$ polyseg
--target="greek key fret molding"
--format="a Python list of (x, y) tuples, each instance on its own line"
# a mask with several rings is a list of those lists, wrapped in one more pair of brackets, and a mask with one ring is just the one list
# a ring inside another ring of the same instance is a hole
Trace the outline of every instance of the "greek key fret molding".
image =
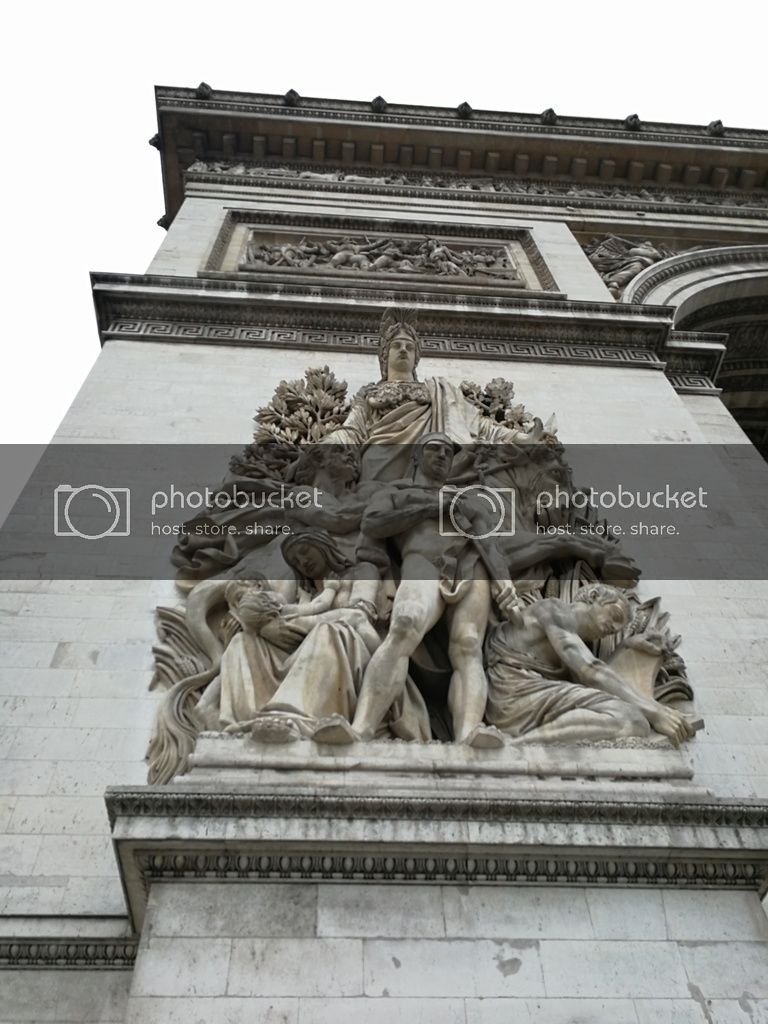
[(138, 940), (116, 940), (112, 938), (80, 938), (74, 939), (63, 937), (26, 937), (0, 939), (0, 969), (133, 970), (138, 948)]
[(708, 376), (692, 373), (667, 372), (666, 376), (678, 394), (691, 394), (708, 395), (716, 397), (722, 394), (722, 388), (716, 386)]
[[(248, 327), (165, 321), (122, 319), (112, 321), (104, 333), (105, 339), (190, 342), (276, 348), (287, 347), (323, 351), (357, 351), (370, 354), (377, 350), (378, 337), (373, 335), (282, 328)], [(424, 338), (423, 352), (431, 356), (461, 358), (634, 366), (660, 370), (665, 366), (655, 353), (641, 348), (622, 348), (606, 345), (587, 345), (572, 341), (522, 341), (458, 338)]]

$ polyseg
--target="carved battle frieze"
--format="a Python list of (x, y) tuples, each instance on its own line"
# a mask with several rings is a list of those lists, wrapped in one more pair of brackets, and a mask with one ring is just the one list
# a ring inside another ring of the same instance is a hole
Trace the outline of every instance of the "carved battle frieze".
[(463, 283), (497, 284), (512, 288), (527, 288), (526, 283), (518, 267), (513, 244), (480, 246), (463, 243), (451, 244), (430, 237), (400, 238), (393, 236), (305, 236), (297, 240), (265, 241), (262, 232), (252, 230), (247, 241), (245, 255), (239, 266), (240, 271), (259, 271), (277, 269), (317, 273), (334, 272), (380, 275), (388, 277), (416, 275), (423, 278), (458, 279)]

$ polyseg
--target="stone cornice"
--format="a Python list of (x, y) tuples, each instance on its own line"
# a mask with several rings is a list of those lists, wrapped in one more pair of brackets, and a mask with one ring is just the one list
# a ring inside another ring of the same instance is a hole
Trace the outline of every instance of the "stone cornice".
[(157, 144), (162, 156), (167, 218), (172, 220), (183, 198), (183, 171), (196, 159), (260, 159), (277, 156), (286, 161), (303, 160), (325, 165), (326, 161), (351, 168), (391, 167), (448, 173), (507, 173), (519, 178), (556, 178), (561, 181), (651, 183), (714, 191), (730, 187), (743, 193), (765, 188), (768, 169), (768, 134), (760, 131), (641, 122), (630, 127), (622, 121), (472, 110), (465, 105), (453, 109), (391, 104), (375, 110), (371, 103), (229, 92), (217, 90), (157, 87), (156, 100), (159, 127)]
[(438, 820), (540, 822), (571, 824), (594, 823), (608, 825), (727, 828), (768, 830), (768, 803), (757, 800), (728, 801), (672, 799), (668, 800), (588, 799), (563, 799), (512, 795), (504, 798), (477, 796), (404, 796), (354, 795), (293, 791), (289, 793), (256, 791), (218, 792), (196, 790), (188, 786), (109, 787), (106, 802), (111, 827), (120, 817), (145, 818), (322, 818), (345, 817), (359, 819)]
[(426, 356), (453, 358), (636, 367), (660, 371), (666, 368), (675, 388), (717, 394), (714, 384), (725, 348), (723, 335), (670, 331), (669, 308), (608, 303), (574, 302), (559, 298), (518, 295), (505, 298), (406, 291), (361, 286), (353, 289), (345, 282), (292, 282), (288, 275), (276, 290), (275, 279), (242, 279), (235, 275), (208, 275), (194, 278), (93, 274), (92, 281), (102, 343), (119, 340), (246, 347), (289, 348), (321, 352), (356, 352), (375, 354), (379, 345), (378, 325), (382, 311), (394, 302), (420, 307), (419, 326)]
[(719, 334), (670, 331), (669, 308), (610, 303), (570, 302), (564, 299), (518, 295), (504, 299), (460, 296), (460, 303), (451, 294), (357, 288), (325, 282), (297, 283), (286, 277), (277, 292), (273, 280), (242, 280), (236, 275), (208, 275), (195, 278), (94, 274), (92, 278), (101, 344), (114, 340), (268, 348), (290, 348), (322, 353), (341, 352), (376, 353), (379, 344), (378, 325), (383, 309), (395, 302), (420, 307), (419, 324), (425, 356), (505, 362), (530, 361), (579, 365), (634, 367), (666, 372), (675, 389), (685, 393), (720, 394), (715, 383), (725, 350), (725, 337)]
[[(562, 298), (530, 297), (522, 293), (506, 296), (423, 290), (361, 282), (354, 289), (348, 281), (291, 282), (290, 275), (278, 283), (276, 276), (203, 275), (192, 278), (150, 275), (98, 274), (91, 275), (101, 341), (127, 334), (149, 340), (203, 341), (213, 343), (256, 345), (267, 343), (259, 332), (263, 325), (309, 332), (331, 332), (336, 339), (316, 346), (343, 349), (375, 347), (381, 313), (395, 303), (418, 308), (421, 334), (452, 341), (450, 347), (432, 344), (434, 355), (493, 356), (493, 345), (479, 351), (464, 343), (518, 342), (601, 347), (658, 353), (663, 349), (670, 327), (670, 311), (667, 307), (629, 306), (608, 302), (572, 302)], [(140, 321), (170, 322), (189, 325), (189, 330), (164, 328), (147, 333), (135, 326)], [(313, 347), (307, 340), (289, 334), (273, 341), (290, 347)], [(233, 332), (235, 326), (246, 331)]]
[(387, 796), (351, 777), (335, 790), (267, 782), (249, 789), (222, 782), (202, 788), (189, 783), (164, 787), (120, 787), (107, 790), (106, 801), (122, 878), (135, 928), (140, 929), (149, 890), (154, 881), (269, 880), (482, 883), (685, 885), (761, 889), (768, 874), (768, 803), (755, 801), (717, 801), (670, 787), (662, 792), (637, 783), (630, 790), (618, 783), (597, 797), (489, 796), (474, 786), (455, 789), (443, 779), (440, 792), (398, 789), (393, 779)]
[[(455, 108), (404, 104), (387, 104), (385, 112), (375, 113), (370, 102), (323, 98), (299, 97), (295, 106), (287, 106), (284, 95), (249, 93), (213, 89), (209, 98), (202, 98), (198, 89), (181, 87), (155, 86), (157, 110), (184, 109), (201, 111), (218, 110), (227, 112), (267, 113), (277, 117), (339, 119), (386, 124), (397, 118), (409, 124), (425, 123), (461, 127), (462, 123)], [(558, 116), (555, 124), (543, 124), (541, 114), (478, 110), (473, 110), (465, 126), (475, 129), (488, 126), (500, 131), (504, 128), (556, 136), (592, 134), (602, 137), (610, 133), (619, 138), (633, 138), (633, 134), (617, 119)], [(748, 144), (768, 149), (768, 131), (726, 127), (725, 136), (715, 137), (708, 134), (706, 126), (663, 122), (643, 122), (641, 133), (643, 139), (661, 139), (668, 142), (687, 142), (693, 140), (704, 146), (741, 145)]]

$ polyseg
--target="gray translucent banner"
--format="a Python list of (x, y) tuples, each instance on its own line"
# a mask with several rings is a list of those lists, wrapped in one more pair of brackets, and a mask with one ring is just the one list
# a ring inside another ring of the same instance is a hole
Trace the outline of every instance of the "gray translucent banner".
[[(303, 446), (300, 453), (285, 446), (142, 446), (53, 445), (44, 450), (0, 530), (0, 573), (4, 579), (205, 579), (215, 576), (276, 578), (296, 571), (296, 557), (285, 561), (285, 541), (289, 536), (341, 566), (358, 565), (360, 571), (394, 576), (427, 574), (455, 582), (470, 575), (522, 579), (552, 572), (561, 575), (577, 562), (588, 564), (598, 577), (616, 583), (644, 576), (653, 579), (768, 579), (768, 466), (750, 445), (500, 446), (466, 447), (423, 461), (422, 448)], [(0, 507), (11, 502), (41, 449), (8, 445), (1, 450)], [(321, 571), (305, 550), (304, 574)]]

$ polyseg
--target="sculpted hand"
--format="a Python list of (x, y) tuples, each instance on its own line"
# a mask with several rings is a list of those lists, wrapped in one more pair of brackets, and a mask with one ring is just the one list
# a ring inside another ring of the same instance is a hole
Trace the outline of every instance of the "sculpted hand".
[(276, 617), (268, 621), (259, 631), (260, 636), (284, 651), (291, 652), (304, 640), (305, 632), (295, 624)]
[(494, 581), (492, 584), (494, 598), (500, 611), (507, 620), (515, 624), (522, 624), (522, 605), (518, 597), (514, 584), (510, 581)]
[(653, 728), (658, 732), (668, 737), (675, 746), (679, 746), (683, 741), (691, 737), (695, 731), (693, 723), (681, 712), (667, 705), (657, 704), (656, 710), (648, 714), (648, 719)]

